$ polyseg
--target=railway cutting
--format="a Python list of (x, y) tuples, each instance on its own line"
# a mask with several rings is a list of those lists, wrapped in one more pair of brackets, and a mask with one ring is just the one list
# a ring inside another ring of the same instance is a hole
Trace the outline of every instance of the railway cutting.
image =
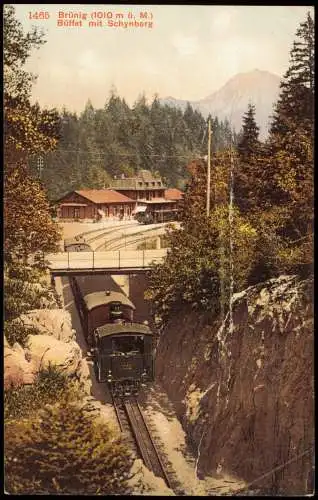
[(112, 401), (116, 414), (120, 430), (126, 441), (132, 447), (134, 454), (139, 456), (143, 461), (146, 467), (153, 472), (154, 475), (162, 478), (167, 486), (180, 496), (185, 494), (174, 476), (174, 472), (168, 462), (166, 457), (162, 456), (159, 450), (159, 444), (152, 434), (148, 425), (144, 414), (140, 405), (135, 397), (118, 398), (112, 393)]

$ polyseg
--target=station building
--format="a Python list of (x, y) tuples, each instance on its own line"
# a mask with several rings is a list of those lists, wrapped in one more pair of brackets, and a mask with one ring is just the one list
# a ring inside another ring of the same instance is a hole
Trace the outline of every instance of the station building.
[(120, 179), (114, 178), (111, 184), (111, 188), (136, 201), (135, 213), (145, 210), (147, 206), (154, 210), (166, 210), (177, 209), (183, 194), (180, 190), (173, 188), (168, 190), (160, 177), (154, 175), (149, 171), (141, 169), (135, 177), (126, 177), (122, 175)]
[(183, 194), (180, 190), (173, 188), (166, 188), (161, 178), (154, 176), (150, 171), (142, 170), (134, 177), (126, 177), (114, 178), (109, 189), (99, 189), (77, 190), (68, 193), (56, 201), (57, 211), (57, 218), (65, 220), (77, 220), (92, 219), (96, 220), (104, 218), (129, 218), (139, 212), (146, 210), (147, 206), (149, 210), (161, 210), (178, 209)]
[(110, 189), (92, 190), (80, 190), (69, 192), (60, 199), (56, 201), (57, 209), (57, 215), (59, 219), (74, 220), (112, 218), (121, 216), (130, 217), (135, 207), (136, 202), (124, 195)]

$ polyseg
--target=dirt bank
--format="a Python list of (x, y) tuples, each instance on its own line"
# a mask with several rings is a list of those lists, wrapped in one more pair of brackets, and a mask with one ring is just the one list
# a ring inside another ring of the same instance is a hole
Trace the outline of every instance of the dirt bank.
[[(283, 276), (251, 288), (233, 296), (233, 325), (227, 316), (225, 320), (209, 324), (206, 315), (179, 311), (173, 318), (161, 337), (157, 352), (157, 377), (174, 403), (181, 421), (198, 456), (198, 473), (203, 476), (207, 474), (228, 473), (250, 482), (257, 480), (256, 487), (268, 492), (302, 495), (310, 492), (310, 476), (313, 460), (312, 444), (314, 439), (313, 408), (313, 310), (312, 280), (301, 280), (294, 276)], [(261, 476), (268, 473), (263, 479), (259, 480)]]

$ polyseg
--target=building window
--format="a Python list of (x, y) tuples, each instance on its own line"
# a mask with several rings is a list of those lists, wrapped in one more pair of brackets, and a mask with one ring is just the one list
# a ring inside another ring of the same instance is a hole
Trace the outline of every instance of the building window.
[(155, 182), (152, 182), (152, 185), (155, 186)]
[(158, 186), (161, 186), (161, 182), (158, 182)]
[(74, 208), (74, 218), (80, 218), (80, 209), (78, 208)]
[(139, 182), (139, 186), (142, 186), (142, 182)]
[(147, 182), (145, 184), (147, 188), (149, 186), (149, 182)]

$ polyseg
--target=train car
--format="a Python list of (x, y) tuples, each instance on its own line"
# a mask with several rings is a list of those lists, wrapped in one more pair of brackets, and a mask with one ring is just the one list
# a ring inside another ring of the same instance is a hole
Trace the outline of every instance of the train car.
[(134, 304), (122, 293), (107, 290), (105, 291), (98, 291), (85, 295), (82, 300), (82, 305), (84, 324), (84, 332), (86, 340), (89, 346), (92, 347), (93, 339), (93, 333), (95, 329), (107, 323), (132, 322), (135, 308)]
[(143, 224), (150, 224), (168, 222), (173, 221), (177, 221), (179, 218), (179, 209), (164, 209), (152, 210), (148, 208), (143, 212), (137, 213), (135, 217), (137, 221)]
[(84, 296), (81, 301), (82, 319), (84, 332), (96, 369), (98, 382), (108, 382), (114, 395), (122, 395), (137, 394), (142, 384), (154, 379), (154, 336), (148, 325), (134, 322), (134, 317), (135, 306), (123, 293), (109, 291), (99, 291)]

